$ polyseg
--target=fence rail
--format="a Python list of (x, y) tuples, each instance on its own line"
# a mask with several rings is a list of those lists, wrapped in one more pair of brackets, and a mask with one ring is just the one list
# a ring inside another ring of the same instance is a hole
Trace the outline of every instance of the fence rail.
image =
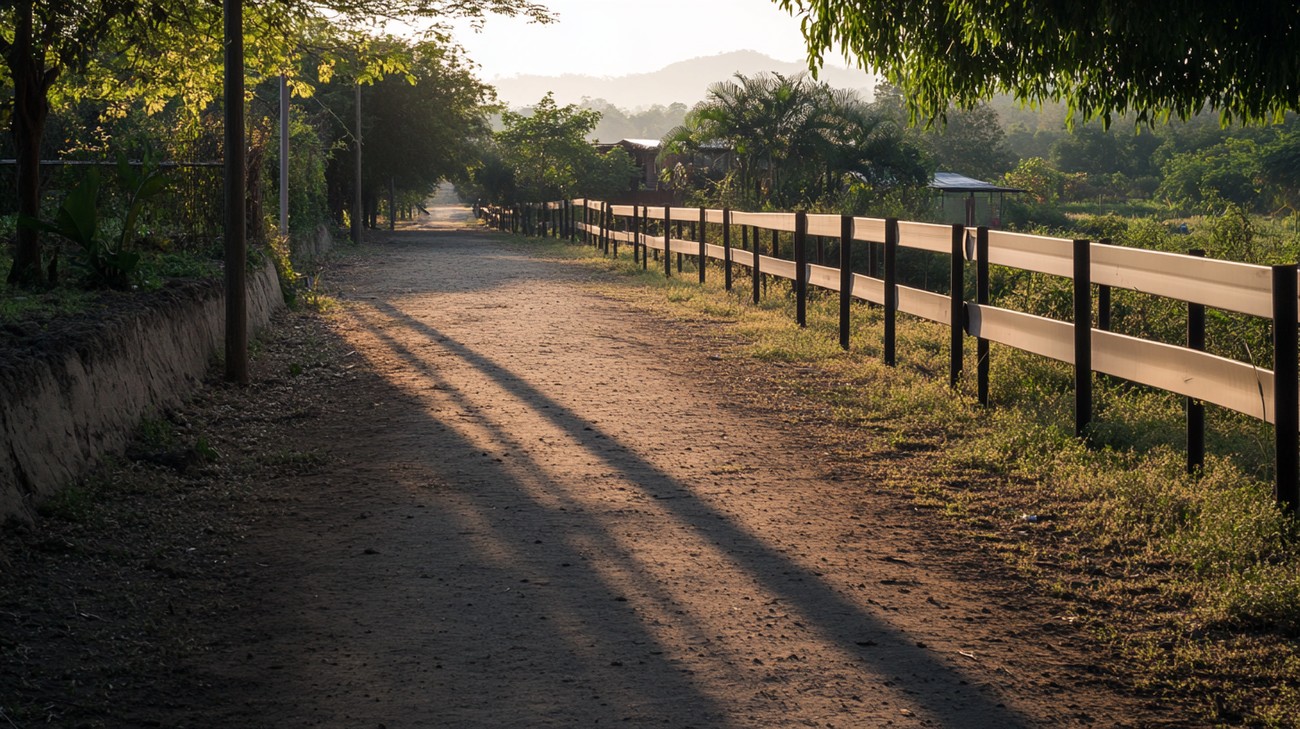
[[(1300, 365), (1297, 341), (1299, 273), (1296, 265), (1262, 266), (1092, 242), (951, 225), (834, 215), (609, 204), (603, 201), (578, 199), (486, 211), (489, 225), (504, 230), (579, 240), (617, 256), (619, 244), (631, 245), (634, 260), (648, 269), (650, 256), (661, 259), (665, 275), (682, 275), (684, 258), (695, 258), (698, 279), (704, 283), (709, 261), (720, 261), (729, 291), (747, 269), (754, 302), (760, 301), (764, 276), (792, 280), (798, 324), (804, 325), (809, 285), (840, 294), (840, 345), (847, 350), (852, 300), (883, 306), (883, 358), (888, 365), (896, 364), (896, 315), (901, 312), (950, 327), (950, 384), (956, 384), (963, 368), (965, 337), (976, 338), (977, 391), (980, 404), (989, 405), (989, 343), (997, 343), (1074, 366), (1076, 434), (1085, 436), (1092, 418), (1092, 373), (1110, 375), (1188, 398), (1188, 470), (1195, 471), (1204, 464), (1204, 401), (1274, 424), (1276, 465), (1275, 496), (1280, 507), (1294, 513), (1300, 505)], [(1174, 345), (1108, 331), (1110, 288), (1129, 290), (1186, 302), (1189, 322), (1187, 346)], [(1068, 322), (989, 304), (989, 265), (1061, 277), (1073, 281), (1073, 318)], [(1271, 319), (1275, 361), (1273, 370), (1204, 352), (1205, 307)], [(897, 251), (900, 247), (949, 256), (949, 295), (898, 283)], [(855, 245), (868, 245), (868, 273), (853, 272), (850, 256)], [(840, 265), (827, 265), (820, 253), (825, 239), (839, 240)], [(785, 233), (792, 242), (792, 259), (779, 256), (778, 235)], [(808, 261), (808, 238), (818, 237), (818, 262)], [(974, 297), (967, 297), (967, 265), (975, 266)], [(760, 232), (770, 233), (771, 255), (763, 253)], [(1094, 303), (1098, 305), (1098, 327), (1093, 324)]]

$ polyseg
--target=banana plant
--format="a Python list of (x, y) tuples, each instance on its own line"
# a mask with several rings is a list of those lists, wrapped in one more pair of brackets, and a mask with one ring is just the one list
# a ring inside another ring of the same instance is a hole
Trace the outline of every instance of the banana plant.
[(18, 224), (63, 237), (77, 245), (80, 253), (79, 263), (84, 272), (84, 283), (91, 288), (129, 289), (140, 262), (140, 254), (130, 248), (135, 236), (136, 222), (145, 205), (153, 198), (165, 191), (168, 181), (162, 172), (148, 160), (138, 170), (119, 155), (118, 164), (119, 180), (126, 191), (128, 203), (117, 240), (105, 240), (97, 207), (101, 181), (99, 170), (93, 167), (64, 199), (53, 220), (47, 221), (25, 216), (19, 218)]

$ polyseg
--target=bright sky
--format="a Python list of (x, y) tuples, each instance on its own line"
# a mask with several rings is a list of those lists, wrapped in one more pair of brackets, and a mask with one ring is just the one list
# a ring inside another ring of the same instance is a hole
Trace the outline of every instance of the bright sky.
[(467, 50), (469, 57), (482, 67), (481, 77), (486, 81), (523, 74), (558, 75), (567, 73), (614, 76), (657, 70), (676, 61), (745, 49), (755, 50), (781, 61), (802, 61), (806, 53), (797, 19), (780, 10), (773, 0), (539, 0), (560, 17), (556, 23), (543, 26), (509, 18), (489, 17), (482, 32), (476, 34), (465, 24), (457, 24), (456, 38)]

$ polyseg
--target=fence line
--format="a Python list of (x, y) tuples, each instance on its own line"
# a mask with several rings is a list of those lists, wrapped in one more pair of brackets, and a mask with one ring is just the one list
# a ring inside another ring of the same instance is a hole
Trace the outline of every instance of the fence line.
[[(851, 216), (609, 204), (603, 201), (581, 199), (486, 210), (488, 224), (498, 229), (582, 241), (617, 257), (619, 243), (632, 246), (634, 261), (648, 269), (650, 255), (662, 260), (666, 277), (682, 273), (683, 257), (695, 258), (699, 282), (705, 282), (708, 260), (721, 262), (728, 291), (737, 280), (735, 266), (749, 270), (753, 302), (758, 303), (767, 276), (793, 281), (798, 325), (805, 325), (808, 286), (839, 292), (840, 345), (848, 350), (851, 301), (864, 301), (883, 307), (883, 359), (896, 365), (896, 317), (901, 312), (950, 327), (950, 384), (956, 386), (962, 370), (965, 337), (976, 338), (977, 394), (980, 404), (989, 405), (989, 344), (993, 342), (1070, 364), (1075, 369), (1075, 435), (1086, 436), (1092, 416), (1092, 373), (1103, 373), (1187, 397), (1188, 471), (1195, 472), (1204, 464), (1203, 402), (1209, 402), (1275, 425), (1275, 497), (1280, 507), (1295, 514), (1300, 503), (1300, 359), (1297, 332), (1299, 270), (1296, 265), (1262, 266), (1205, 258), (1201, 252), (1179, 254), (1109, 245), (1107, 241), (1074, 240), (977, 228)], [(1187, 302), (1189, 329), (1186, 347), (1109, 332), (1111, 288), (1125, 289)], [(1073, 283), (1072, 322), (990, 305), (989, 264), (1071, 279)], [(1274, 370), (1204, 352), (1206, 307), (1271, 319), (1274, 348)], [(949, 295), (898, 283), (897, 250), (902, 248), (950, 256)], [(850, 264), (854, 244), (868, 246), (868, 273), (853, 273)], [(841, 241), (838, 266), (826, 265), (821, 241), (832, 237)], [(974, 300), (966, 299), (965, 266), (972, 262), (976, 268)], [(793, 241), (792, 259), (779, 256), (779, 233), (788, 233)], [(772, 232), (772, 255), (762, 253), (758, 232)], [(808, 237), (819, 237), (817, 262), (808, 262)], [(1093, 326), (1093, 284), (1098, 285), (1098, 326)], [(739, 226), (742, 247), (733, 245), (732, 232)], [(717, 235), (707, 234), (708, 225), (721, 227)], [(652, 220), (661, 231), (651, 235)]]

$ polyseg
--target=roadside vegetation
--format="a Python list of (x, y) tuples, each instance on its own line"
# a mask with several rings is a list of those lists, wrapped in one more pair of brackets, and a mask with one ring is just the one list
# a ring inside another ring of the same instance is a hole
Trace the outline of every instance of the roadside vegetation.
[(1073, 437), (1072, 373), (1056, 363), (995, 345), (992, 354), (993, 407), (983, 410), (975, 400), (973, 347), (957, 390), (947, 388), (947, 329), (902, 316), (898, 331), (898, 367), (886, 367), (881, 360), (882, 320), (879, 310), (860, 303), (854, 307), (851, 352), (837, 346), (837, 297), (824, 293), (810, 298), (807, 329), (797, 327), (788, 282), (773, 282), (758, 307), (748, 301), (748, 287), (723, 291), (721, 267), (711, 266), (705, 287), (690, 273), (667, 280), (653, 265), (645, 272), (625, 254), (615, 261), (584, 247), (532, 240), (522, 243), (542, 254), (607, 273), (590, 285), (666, 320), (709, 321), (717, 326), (709, 345), (739, 377), (753, 378), (746, 391), (798, 427), (815, 429), (835, 444), (837, 459), (920, 456), (927, 479), (894, 479), (886, 468), (880, 478), (911, 493), (915, 507), (952, 521), (976, 544), (1013, 566), (1061, 604), (1057, 619), (1083, 625), (1110, 654), (1111, 667), (1143, 695), (1191, 700), (1207, 723), (1288, 727), (1300, 713), (1300, 526), (1275, 508), (1271, 492), (1272, 453), (1268, 425), (1210, 406), (1208, 460), (1201, 474), (1187, 475), (1182, 447), (1184, 410), (1181, 398), (1103, 377), (1096, 382), (1097, 417), (1091, 445)]

